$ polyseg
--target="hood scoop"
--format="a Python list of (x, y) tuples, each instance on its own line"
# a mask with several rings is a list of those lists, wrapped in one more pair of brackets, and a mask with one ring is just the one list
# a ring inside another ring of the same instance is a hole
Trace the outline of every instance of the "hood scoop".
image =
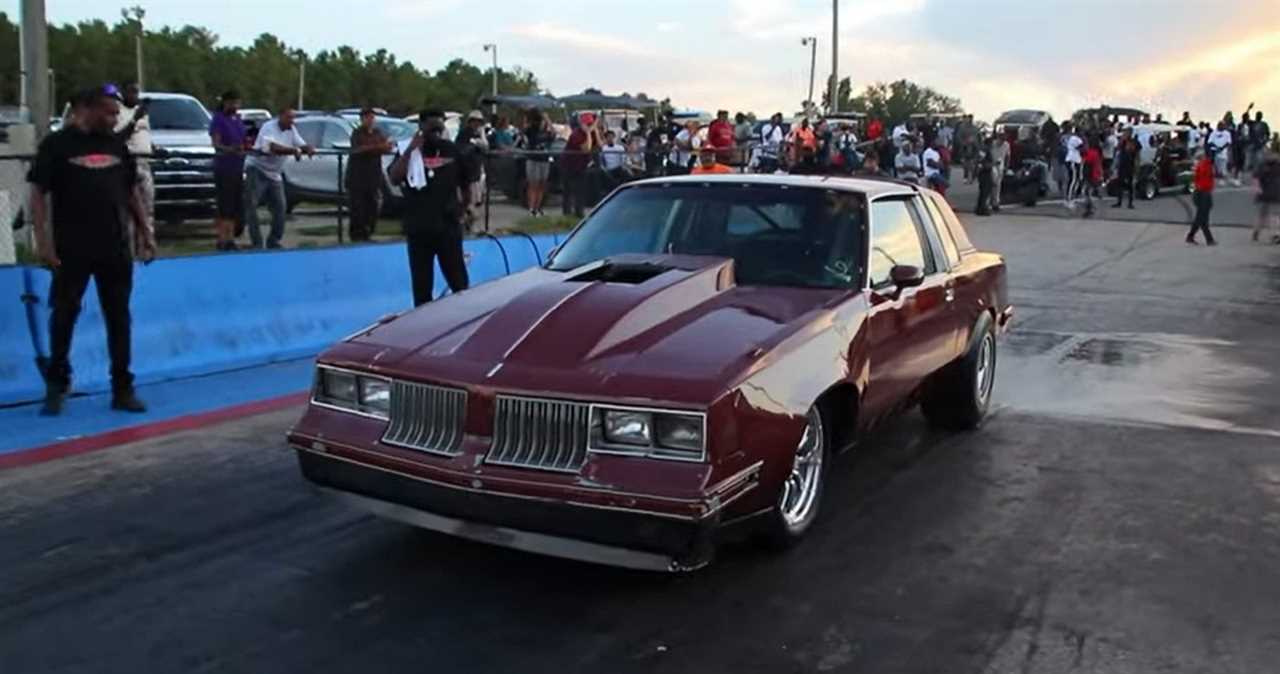
[(564, 280), (574, 282), (600, 282), (631, 285), (638, 285), (670, 271), (676, 267), (656, 264), (649, 262), (630, 263), (605, 261), (597, 266), (591, 267)]

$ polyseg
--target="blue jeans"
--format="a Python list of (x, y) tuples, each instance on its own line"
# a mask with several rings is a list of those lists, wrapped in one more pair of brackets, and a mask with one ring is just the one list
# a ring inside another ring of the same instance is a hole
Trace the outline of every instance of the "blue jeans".
[(286, 214), (286, 202), (283, 181), (271, 179), (258, 168), (251, 166), (246, 168), (245, 189), (245, 207), (246, 225), (249, 231), (253, 247), (260, 249), (263, 245), (258, 217), (258, 204), (265, 199), (272, 216), (270, 232), (267, 242), (267, 247), (279, 247), (284, 234)]

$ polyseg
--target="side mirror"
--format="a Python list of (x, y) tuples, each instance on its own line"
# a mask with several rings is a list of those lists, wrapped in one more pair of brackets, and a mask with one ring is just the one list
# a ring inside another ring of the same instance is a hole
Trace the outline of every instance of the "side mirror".
[(924, 273), (922, 269), (918, 267), (910, 265), (895, 265), (890, 272), (890, 278), (893, 283), (898, 289), (902, 289), (921, 286), (924, 281)]

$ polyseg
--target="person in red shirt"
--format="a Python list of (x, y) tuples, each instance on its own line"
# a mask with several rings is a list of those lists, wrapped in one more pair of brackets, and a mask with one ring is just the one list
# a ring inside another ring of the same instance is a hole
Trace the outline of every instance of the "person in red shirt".
[(571, 133), (564, 147), (560, 162), (562, 181), (562, 211), (565, 216), (573, 215), (579, 218), (584, 217), (588, 188), (588, 169), (593, 157), (592, 153), (596, 148), (593, 142), (597, 135), (596, 126), (596, 116), (592, 113), (586, 112), (579, 115), (577, 124)]
[(728, 110), (722, 110), (716, 113), (716, 118), (707, 130), (707, 141), (718, 151), (728, 151), (733, 150), (733, 125), (732, 121), (728, 120)]
[(867, 128), (867, 140), (878, 140), (881, 136), (883, 132), (883, 123), (877, 118), (872, 118)]
[(1096, 137), (1090, 139), (1089, 144), (1082, 158), (1084, 176), (1088, 184), (1084, 190), (1086, 205), (1084, 217), (1092, 217), (1094, 210), (1093, 197), (1096, 193), (1103, 180), (1103, 170), (1102, 157), (1098, 139)]
[(1191, 229), (1186, 238), (1186, 244), (1197, 245), (1196, 236), (1197, 231), (1203, 231), (1207, 246), (1217, 245), (1209, 228), (1209, 218), (1213, 203), (1212, 194), (1215, 187), (1215, 173), (1213, 151), (1207, 151), (1200, 156), (1195, 166), (1193, 181), (1194, 192), (1193, 197), (1196, 208), (1196, 213)]

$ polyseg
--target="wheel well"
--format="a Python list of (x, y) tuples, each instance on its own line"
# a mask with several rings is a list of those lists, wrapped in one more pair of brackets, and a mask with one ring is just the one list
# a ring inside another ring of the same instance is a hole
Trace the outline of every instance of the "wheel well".
[(843, 382), (830, 388), (819, 397), (817, 403), (825, 414), (833, 435), (831, 446), (837, 451), (845, 450), (855, 442), (858, 423), (859, 392), (854, 384)]

